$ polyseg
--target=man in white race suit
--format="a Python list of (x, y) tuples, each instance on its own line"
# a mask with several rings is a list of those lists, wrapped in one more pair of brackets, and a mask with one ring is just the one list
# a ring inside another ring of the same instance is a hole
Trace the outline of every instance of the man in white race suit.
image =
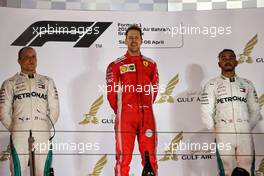
[(218, 147), (217, 153), (218, 155), (217, 162), (218, 160), (219, 174), (221, 176), (231, 176), (233, 169), (237, 167), (244, 168), (250, 175), (254, 176), (254, 145), (251, 132), (261, 118), (259, 102), (258, 101), (258, 97), (252, 82), (246, 79), (238, 77), (235, 73), (235, 69), (238, 63), (237, 64), (236, 56), (233, 50), (225, 49), (219, 53), (219, 60), (218, 64), (221, 69), (221, 74), (220, 76), (209, 81), (205, 86), (202, 93), (201, 98), (202, 119), (207, 128), (214, 130), (216, 137), (216, 143), (225, 145), (230, 144), (231, 148), (227, 147), (221, 151)]
[[(28, 143), (29, 131), (32, 130), (32, 135), (35, 140), (34, 145), (36, 150), (35, 153), (35, 164), (36, 176), (44, 176), (44, 168), (47, 159), (48, 147), (46, 151), (39, 151), (38, 145), (43, 143), (48, 145), (50, 136), (50, 130), (53, 124), (58, 120), (59, 112), (59, 103), (57, 90), (53, 81), (51, 78), (36, 73), (37, 59), (36, 51), (30, 47), (23, 47), (18, 54), (18, 62), (21, 68), (21, 72), (8, 79), (3, 82), (0, 92), (0, 119), (3, 125), (10, 131), (15, 151), (19, 155), (13, 155), (10, 167), (11, 175), (20, 175), (25, 176), (25, 170), (27, 169), (29, 157), (28, 154)], [(18, 161), (14, 161), (16, 158)]]

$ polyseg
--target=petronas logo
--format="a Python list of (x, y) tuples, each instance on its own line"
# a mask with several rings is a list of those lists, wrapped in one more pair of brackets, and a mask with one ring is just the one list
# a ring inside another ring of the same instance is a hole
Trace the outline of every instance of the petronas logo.
[(101, 173), (104, 166), (106, 165), (107, 161), (107, 156), (106, 154), (98, 161), (97, 162), (94, 168), (93, 169), (92, 173), (87, 176), (100, 176)]
[(88, 113), (84, 114), (84, 119), (80, 122), (78, 123), (81, 124), (83, 124), (81, 125), (90, 123), (97, 124), (98, 122), (98, 120), (97, 113), (103, 103), (103, 95), (102, 95), (94, 101), (91, 106)]
[(172, 78), (168, 83), (166, 86), (165, 90), (164, 92), (160, 94), (158, 100), (154, 103), (159, 103), (159, 104), (167, 102), (170, 103), (174, 103), (174, 100), (172, 96), (173, 91), (176, 85), (179, 81), (179, 76), (178, 74)]
[(182, 139), (183, 139), (183, 132), (182, 132), (178, 134), (172, 139), (172, 140), (167, 150), (165, 151), (163, 157), (158, 161), (166, 161), (171, 160), (175, 161), (178, 160), (178, 157), (176, 153), (177, 147)]
[(252, 60), (251, 54), (253, 49), (257, 43), (258, 42), (257, 33), (255, 36), (248, 41), (244, 49), (243, 53), (238, 56), (240, 56), (238, 60), (238, 63), (241, 64), (245, 62), (248, 63), (253, 63), (253, 58)]

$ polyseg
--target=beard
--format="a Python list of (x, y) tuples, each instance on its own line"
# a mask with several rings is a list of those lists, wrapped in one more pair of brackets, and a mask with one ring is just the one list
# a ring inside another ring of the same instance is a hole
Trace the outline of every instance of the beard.
[(140, 51), (140, 48), (138, 47), (130, 47), (129, 50), (134, 53), (136, 53)]
[(234, 68), (227, 68), (223, 69), (225, 72), (229, 72), (234, 71)]
[(235, 70), (235, 66), (231, 65), (225, 65), (221, 67), (222, 70), (226, 72), (230, 72)]
[(220, 66), (222, 70), (227, 72), (234, 71), (236, 66), (235, 65), (230, 63), (226, 63), (226, 64)]

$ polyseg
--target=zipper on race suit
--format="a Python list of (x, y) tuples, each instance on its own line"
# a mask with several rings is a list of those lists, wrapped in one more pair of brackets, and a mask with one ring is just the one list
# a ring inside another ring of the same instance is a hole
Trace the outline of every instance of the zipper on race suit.
[[(235, 119), (234, 108), (234, 102), (232, 101), (231, 100), (232, 104), (232, 110), (233, 124), (235, 130), (236, 140), (236, 147), (237, 145), (237, 140), (238, 136), (237, 135), (237, 131), (235, 121), (236, 123)], [(234, 77), (235, 80), (233, 82), (231, 82), (231, 78), (230, 80), (229, 78), (230, 88), (231, 97), (233, 97), (233, 92), (232, 83), (234, 84), (235, 84), (236, 80)]]
[[(144, 115), (144, 109), (143, 98), (143, 94), (142, 96), (143, 92), (141, 92), (140, 93), (141, 107), (140, 105), (142, 116), (142, 127), (144, 127), (144, 122), (145, 118)], [(142, 79), (143, 77), (143, 73), (142, 62), (144, 60), (140, 60), (140, 64), (139, 65), (140, 69), (141, 77), (140, 81), (142, 86), (143, 86), (143, 82)], [(144, 86), (142, 90), (143, 91), (144, 91)]]
[[(136, 92), (139, 93), (139, 96), (137, 96), (138, 109), (138, 113), (141, 113), (142, 115), (142, 122), (141, 124), (143, 128), (144, 124), (144, 110), (143, 99), (142, 92)], [(142, 59), (140, 58), (139, 60), (135, 62), (136, 64), (136, 68), (138, 69), (137, 76), (137, 86), (139, 85), (143, 86), (142, 79), (143, 76), (141, 64)], [(141, 80), (140, 78), (141, 75)]]
[[(34, 121), (32, 114), (32, 107), (33, 109), (32, 104), (32, 79), (33, 81), (34, 75), (33, 78), (31, 76), (27, 75), (28, 77), (30, 89), (29, 92), (30, 90), (30, 96), (31, 94), (30, 99), (30, 117), (31, 121), (30, 119), (31, 124), (31, 128), (33, 127), (33, 119)], [(31, 129), (29, 129), (31, 130), (33, 129)]]

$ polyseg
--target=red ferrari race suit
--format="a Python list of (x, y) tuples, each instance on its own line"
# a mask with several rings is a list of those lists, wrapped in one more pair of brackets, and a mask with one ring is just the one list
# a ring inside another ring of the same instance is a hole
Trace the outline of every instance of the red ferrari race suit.
[(156, 126), (152, 106), (158, 91), (158, 73), (156, 63), (152, 60), (141, 55), (139, 56), (130, 56), (128, 53), (117, 59), (108, 66), (106, 75), (107, 87), (107, 97), (110, 104), (116, 115), (115, 124), (116, 154), (115, 176), (129, 176), (130, 163), (131, 161), (134, 147), (135, 137), (137, 136), (138, 143), (142, 161), (142, 165), (144, 165), (144, 152), (149, 150), (151, 164), (155, 172), (157, 173), (156, 148), (157, 143)]

